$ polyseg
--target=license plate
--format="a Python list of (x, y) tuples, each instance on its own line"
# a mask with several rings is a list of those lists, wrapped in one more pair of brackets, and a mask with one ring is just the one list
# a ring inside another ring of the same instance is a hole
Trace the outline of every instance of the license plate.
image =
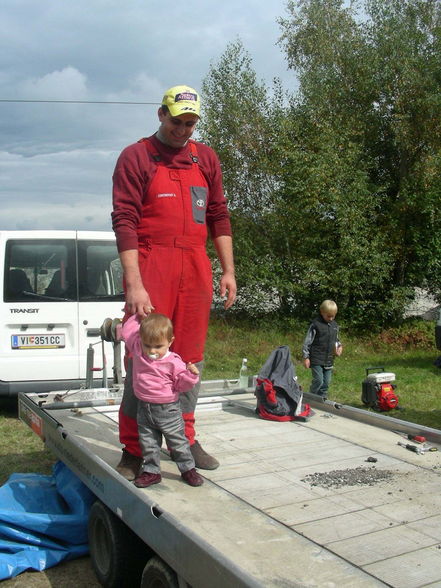
[(11, 349), (42, 349), (65, 348), (65, 334), (44, 334), (24, 335), (20, 334), (11, 336)]

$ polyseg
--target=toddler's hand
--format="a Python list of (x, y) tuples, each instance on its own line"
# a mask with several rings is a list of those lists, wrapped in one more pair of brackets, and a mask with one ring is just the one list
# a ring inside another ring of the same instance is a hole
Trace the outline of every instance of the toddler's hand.
[(189, 362), (186, 365), (187, 370), (188, 370), (195, 375), (199, 375), (199, 371), (198, 369), (193, 363)]

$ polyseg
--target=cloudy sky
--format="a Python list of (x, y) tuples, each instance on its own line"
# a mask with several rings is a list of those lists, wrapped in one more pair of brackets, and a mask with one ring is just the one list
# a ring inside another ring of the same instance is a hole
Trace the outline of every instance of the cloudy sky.
[[(274, 76), (280, 77), (288, 89), (294, 85), (293, 73), (287, 71), (284, 56), (277, 44), (281, 31), (276, 19), (287, 15), (285, 0), (238, 0), (194, 0), (190, 3), (147, 0), (2, 0), (0, 6), (0, 197), (1, 212), (0, 230), (25, 229), (59, 229), (110, 230), (111, 176), (117, 156), (123, 147), (155, 131), (157, 127), (156, 112), (164, 90), (173, 85), (185, 83), (198, 89), (212, 62), (216, 63), (230, 42), (240, 39), (253, 60), (253, 66), (259, 78), (270, 84)], [(148, 102), (140, 105), (47, 103), (46, 101)]]

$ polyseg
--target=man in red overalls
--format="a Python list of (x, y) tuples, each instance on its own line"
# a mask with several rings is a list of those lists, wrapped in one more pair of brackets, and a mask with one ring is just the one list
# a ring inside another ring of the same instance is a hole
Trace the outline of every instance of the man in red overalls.
[[(225, 298), (225, 309), (230, 308), (235, 301), (236, 289), (230, 219), (222, 186), (222, 176), (218, 157), (210, 147), (190, 139), (199, 120), (200, 98), (195, 90), (186, 86), (176, 86), (166, 91), (158, 114), (160, 125), (157, 133), (125, 148), (118, 159), (113, 176), (113, 208), (112, 219), (124, 276), (126, 307), (126, 316), (137, 313), (142, 317), (151, 312), (166, 314), (173, 321), (175, 338), (172, 348), (184, 361), (197, 364), (201, 372), (212, 297), (212, 280), (211, 265), (206, 252), (206, 241), (208, 232), (214, 243), (223, 272), (220, 284), (220, 296)], [(138, 438), (136, 415), (137, 408), (132, 386), (131, 360), (127, 357), (124, 395), (119, 414), (120, 441), (124, 445), (122, 457), (117, 469), (126, 479), (133, 479), (137, 474), (142, 461)], [(206, 452), (195, 438), (194, 414), (198, 393), (198, 386), (180, 397), (186, 433), (198, 469), (216, 469), (220, 463)]]

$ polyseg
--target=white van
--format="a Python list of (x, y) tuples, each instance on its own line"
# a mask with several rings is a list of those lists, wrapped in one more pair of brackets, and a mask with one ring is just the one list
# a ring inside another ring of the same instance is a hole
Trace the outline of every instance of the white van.
[[(95, 352), (94, 368), (102, 368), (102, 344), (99, 330), (105, 318), (122, 317), (124, 302), (121, 267), (113, 232), (53, 231), (0, 231), (0, 274), (3, 281), (3, 301), (0, 312), (0, 397), (16, 396), (19, 391), (42, 392), (82, 387), (86, 379), (86, 359), (87, 349), (91, 343)], [(108, 376), (112, 376), (113, 351), (110, 343), (105, 343)], [(102, 373), (98, 369), (95, 373), (95, 383), (102, 381)]]

